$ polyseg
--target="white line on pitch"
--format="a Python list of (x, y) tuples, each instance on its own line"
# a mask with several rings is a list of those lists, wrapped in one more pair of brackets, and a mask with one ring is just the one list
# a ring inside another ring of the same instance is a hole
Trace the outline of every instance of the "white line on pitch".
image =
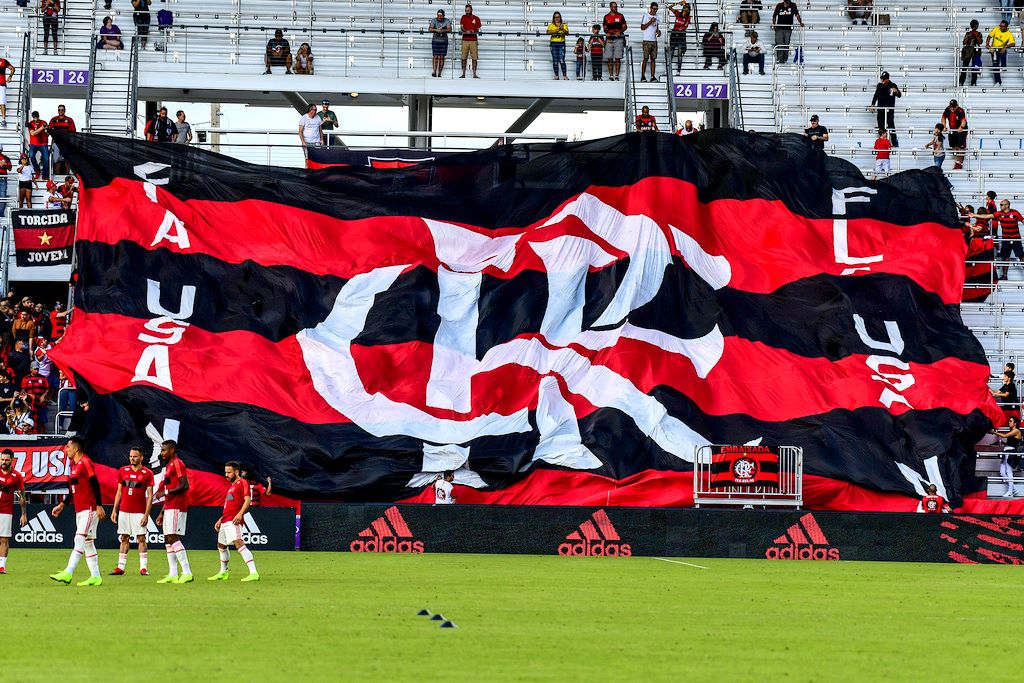
[(682, 561), (665, 558), (658, 557), (654, 557), (653, 559), (678, 564), (684, 565), (700, 569), (708, 569), (708, 567), (703, 566)]

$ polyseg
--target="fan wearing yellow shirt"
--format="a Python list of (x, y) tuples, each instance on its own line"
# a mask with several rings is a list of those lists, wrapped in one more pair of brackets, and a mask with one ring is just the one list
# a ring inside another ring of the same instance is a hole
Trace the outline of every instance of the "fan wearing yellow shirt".
[(559, 80), (559, 69), (561, 69), (561, 76), (563, 80), (568, 80), (565, 58), (565, 39), (569, 31), (568, 25), (563, 22), (560, 12), (554, 12), (551, 23), (547, 28), (547, 34), (551, 36), (550, 41), (550, 45), (554, 74), (554, 80)]
[(994, 83), (1001, 86), (1001, 76), (1002, 72), (1007, 66), (1007, 58), (1008, 48), (1014, 45), (1015, 41), (1013, 35), (1008, 29), (1008, 22), (1004, 20), (988, 34), (985, 45), (986, 49), (992, 54), (994, 73)]

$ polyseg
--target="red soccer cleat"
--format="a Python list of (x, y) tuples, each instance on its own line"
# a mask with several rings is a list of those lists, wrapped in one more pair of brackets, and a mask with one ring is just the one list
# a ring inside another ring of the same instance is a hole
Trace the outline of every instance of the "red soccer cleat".
[(4, 576), (7, 572), (5, 567), (0, 567), (0, 574), (4, 574)]
[(149, 574), (148, 570), (145, 568), (141, 568), (139, 572), (140, 575), (144, 576), (148, 576)]
[(124, 574), (125, 573), (123, 569), (119, 567), (113, 570), (110, 574), (111, 575), (119, 576)]

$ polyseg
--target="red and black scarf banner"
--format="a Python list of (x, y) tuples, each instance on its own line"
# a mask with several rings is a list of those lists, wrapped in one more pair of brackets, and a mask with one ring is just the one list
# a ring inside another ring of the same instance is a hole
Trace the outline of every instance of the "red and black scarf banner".
[(419, 165), (429, 165), (436, 160), (454, 154), (453, 152), (410, 149), (387, 148), (379, 149), (355, 149), (336, 147), (308, 147), (306, 166), (310, 169), (322, 169), (332, 167), (361, 166), (381, 170), (402, 169)]
[(57, 133), (61, 147), (81, 177), (76, 317), (52, 356), (91, 396), (84, 433), (98, 462), (119, 465), (129, 444), (174, 435), (189, 467), (217, 474), (226, 460), (242, 458), (284, 494), (304, 499), (416, 500), (439, 472), (454, 469), (461, 502), (577, 504), (600, 495), (630, 505), (687, 505), (695, 449), (715, 442), (802, 446), (806, 473), (834, 485), (807, 502), (818, 507), (873, 507), (900, 495), (915, 505), (929, 481), (951, 502), (978, 489), (972, 446), (1002, 416), (987, 390), (988, 366), (982, 349), (959, 318), (966, 249), (942, 174), (913, 170), (879, 182), (866, 181), (852, 165), (820, 155), (803, 138), (720, 130), (689, 137), (631, 135), (572, 144), (515, 145), (439, 158), (429, 165), (382, 172), (358, 167), (298, 170), (254, 166), (197, 149)]
[(766, 446), (743, 445), (739, 446), (711, 446), (710, 487), (731, 487), (738, 486), (749, 487), (778, 488), (779, 482), (779, 450)]
[(64, 209), (15, 209), (10, 212), (13, 229), (17, 263), (18, 267), (33, 266), (67, 265), (71, 263), (77, 211)]

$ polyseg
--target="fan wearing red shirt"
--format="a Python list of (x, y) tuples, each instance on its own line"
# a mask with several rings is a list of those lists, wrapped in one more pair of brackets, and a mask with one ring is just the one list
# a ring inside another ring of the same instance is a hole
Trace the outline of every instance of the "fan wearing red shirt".
[(891, 141), (888, 138), (888, 133), (886, 129), (879, 129), (877, 138), (874, 143), (873, 148), (876, 154), (876, 158), (874, 166), (875, 176), (876, 179), (878, 174), (883, 174), (887, 176), (890, 172), (890, 151), (892, 147)]
[[(58, 114), (50, 119), (49, 126), (50, 131), (61, 130), (70, 133), (75, 133), (77, 129), (74, 120), (70, 117), (66, 115), (66, 107), (62, 104), (58, 106)], [(66, 174), (70, 173), (70, 168), (63, 156), (56, 142), (52, 149), (52, 157), (54, 174)]]
[[(998, 260), (1008, 262), (1011, 255), (1016, 255), (1019, 262), (1024, 262), (1024, 246), (1021, 241), (1020, 224), (1024, 219), (1020, 212), (1011, 208), (1008, 200), (1004, 199), (999, 202), (1000, 209), (994, 213), (980, 214), (971, 214), (971, 217), (985, 219), (993, 219), (998, 223), (1002, 242), (998, 255)], [(1004, 265), (1000, 278), (1005, 278), (1008, 270), (1008, 265)]]
[(7, 79), (13, 77), (17, 69), (6, 58), (0, 58), (0, 127), (7, 128)]
[(120, 547), (117, 568), (110, 573), (114, 575), (123, 575), (131, 540), (136, 539), (138, 546), (140, 569), (140, 575), (148, 576), (147, 527), (153, 501), (154, 476), (151, 470), (142, 465), (144, 457), (140, 447), (132, 447), (129, 452), (129, 465), (122, 467), (118, 472), (118, 486), (113, 506), (111, 519), (117, 526), (120, 539)]
[(467, 58), (471, 56), (472, 62), (473, 78), (480, 78), (477, 74), (478, 54), (478, 35), (481, 28), (481, 20), (473, 14), (473, 7), (468, 3), (465, 7), (465, 13), (460, 20), (460, 31), (462, 35), (461, 52), (461, 59), (462, 73), (460, 78), (465, 78), (466, 74)]
[(27, 125), (29, 136), (29, 159), (33, 167), (36, 179), (42, 178), (48, 180), (50, 163), (49, 140), (46, 122), (41, 120), (38, 111), (33, 111)]
[[(166, 440), (161, 444), (160, 457), (164, 464), (163, 478), (157, 489), (157, 494), (163, 491), (165, 495), (164, 507), (155, 521), (162, 527), (170, 572), (156, 583), (188, 583), (194, 581), (185, 549), (181, 541), (186, 531), (189, 483), (187, 469), (177, 453), (177, 443), (173, 440)], [(179, 564), (181, 571), (179, 575)]]
[(264, 496), (270, 495), (272, 488), (272, 481), (270, 477), (266, 478), (267, 484), (265, 487), (257, 480), (256, 475), (242, 469), (241, 476), (250, 482), (251, 502), (251, 507), (259, 507)]
[(249, 575), (241, 580), (244, 582), (255, 582), (260, 580), (252, 554), (245, 544), (242, 536), (244, 529), (244, 517), (251, 504), (251, 492), (249, 483), (242, 475), (240, 462), (230, 461), (225, 464), (225, 477), (229, 485), (221, 518), (213, 525), (218, 534), (218, 547), (220, 562), (220, 571), (207, 579), (211, 581), (220, 581), (229, 579), (229, 557), (228, 544), (234, 545), (249, 569)]
[(642, 106), (641, 114), (637, 116), (635, 122), (636, 130), (639, 132), (655, 132), (659, 131), (655, 117), (650, 114), (649, 106)]
[(8, 448), (0, 452), (0, 574), (6, 574), (6, 565), (13, 526), (14, 494), (20, 491), (20, 505), (21, 509), (20, 526), (24, 526), (28, 524), (27, 513), (27, 497), (24, 493), (25, 489), (23, 477), (13, 466), (14, 452)]
[(617, 2), (609, 2), (609, 12), (603, 17), (602, 24), (607, 37), (604, 58), (608, 68), (609, 80), (615, 81), (620, 80), (621, 61), (624, 55), (625, 38), (624, 34), (628, 27), (626, 19), (618, 10)]
[(73, 549), (66, 569), (49, 576), (51, 579), (69, 585), (74, 571), (84, 554), (90, 574), (90, 578), (78, 583), (77, 586), (101, 586), (102, 582), (99, 571), (99, 561), (95, 544), (95, 539), (98, 522), (105, 518), (105, 511), (101, 504), (101, 496), (99, 484), (92, 461), (85, 453), (85, 443), (80, 437), (74, 436), (69, 439), (65, 448), (65, 454), (70, 461), (69, 490), (63, 501), (53, 508), (51, 513), (54, 518), (58, 517), (69, 503), (74, 505), (76, 520), (76, 531)]
[(943, 497), (938, 495), (936, 486), (930, 483), (927, 488), (927, 494), (921, 498), (921, 511), (930, 514), (935, 514), (948, 513), (952, 511), (951, 507), (946, 503)]

